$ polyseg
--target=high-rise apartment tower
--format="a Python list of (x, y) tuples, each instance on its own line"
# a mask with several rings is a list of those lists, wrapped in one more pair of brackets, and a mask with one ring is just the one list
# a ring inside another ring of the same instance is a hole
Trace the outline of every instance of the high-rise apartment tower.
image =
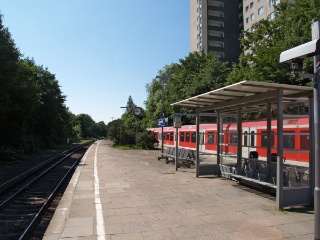
[(281, 0), (243, 0), (243, 12), (244, 26), (244, 30), (248, 31), (252, 31), (253, 29), (253, 24), (263, 19), (273, 19), (275, 15), (275, 10), (274, 6), (275, 6), (280, 3)]
[(190, 52), (200, 51), (204, 50), (205, 53), (212, 53), (218, 56), (223, 61), (230, 62), (237, 62), (241, 52), (241, 48), (239, 39), (243, 28), (243, 9), (242, 0), (190, 0)]

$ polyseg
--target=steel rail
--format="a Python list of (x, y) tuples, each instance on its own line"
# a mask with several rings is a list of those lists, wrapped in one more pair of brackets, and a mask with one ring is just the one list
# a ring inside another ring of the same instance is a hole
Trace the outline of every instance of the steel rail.
[[(29, 179), (30, 182), (26, 184), (19, 189), (0, 204), (0, 209), (6, 210), (5, 206), (11, 203), (34, 185), (41, 182), (39, 179), (46, 176), (50, 177), (50, 172), (54, 173), (51, 171), (65, 160), (78, 151), (83, 148), (93, 143), (93, 140), (91, 142), (77, 146), (54, 157), (46, 161), (18, 176), (4, 184), (1, 185), (3, 189), (7, 189), (21, 182), (29, 177), (39, 171), (39, 176), (36, 176), (35, 179)], [(47, 192), (43, 198), (44, 202), (38, 205), (37, 209), (31, 215), (33, 216), (26, 223), (27, 226), (23, 227), (20, 233), (17, 234), (16, 237), (21, 237), (18, 239), (25, 239), (30, 233), (44, 212), (52, 201), (56, 195), (58, 190), (70, 174), (72, 173), (82, 157), (83, 157), (84, 153), (80, 153), (80, 156), (77, 156), (72, 162), (72, 158), (70, 159), (70, 163), (66, 162), (66, 164), (63, 168), (68, 168), (66, 173), (62, 173), (65, 175), (55, 179), (56, 183), (53, 185), (51, 185), (51, 193)], [(51, 165), (49, 164), (54, 164), (46, 169), (44, 169), (46, 165)], [(29, 194), (32, 194), (33, 189)], [(55, 159), (57, 162), (53, 163)], [(24, 232), (21, 234), (22, 230)], [(58, 158), (61, 157), (61, 159)]]
[(43, 212), (44, 212), (46, 208), (51, 202), (54, 198), (58, 190), (64, 182), (66, 179), (75, 168), (84, 154), (84, 152), (70, 168), (66, 174), (63, 177), (55, 188), (52, 192), (48, 198), (39, 210), (35, 215), (33, 219), (31, 220), (30, 224), (26, 227), (24, 231), (19, 238), (19, 240), (26, 239), (26, 238), (38, 220)]
[(0, 194), (12, 186), (13, 186), (18, 183), (25, 179), (27, 177), (46, 166), (57, 159), (64, 155), (76, 150), (82, 147), (84, 145), (80, 145), (68, 150), (67, 150), (60, 154), (49, 159), (30, 169), (6, 182), (5, 183), (0, 185)]
[[(71, 152), (69, 153), (47, 169), (39, 175), (29, 183), (17, 191), (3, 202), (0, 205), (0, 209), (4, 208), (8, 203), (9, 203), (27, 188), (29, 187), (36, 182), (42, 177), (54, 168), (64, 160), (77, 151), (84, 146), (79, 146)], [(19, 178), (17, 182), (15, 183), (17, 183), (23, 180), (23, 179), (38, 171), (32, 171), (27, 175), (23, 176), (25, 177), (21, 179)], [(40, 166), (42, 167), (36, 170), (40, 170), (54, 161), (50, 161), (46, 165)], [(57, 159), (59, 158), (54, 158)]]

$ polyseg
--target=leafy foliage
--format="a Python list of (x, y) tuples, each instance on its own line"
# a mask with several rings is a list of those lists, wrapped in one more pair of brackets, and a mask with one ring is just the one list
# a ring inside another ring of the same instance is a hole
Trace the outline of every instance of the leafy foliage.
[[(313, 19), (320, 19), (320, 0), (295, 0), (293, 4), (288, 1), (281, 2), (277, 7), (276, 17), (272, 20), (261, 20), (254, 25), (254, 31), (244, 31), (241, 41), (244, 50), (239, 59), (239, 65), (233, 64), (232, 71), (228, 77), (228, 84), (232, 84), (244, 80), (253, 80), (280, 83), (285, 84), (304, 85), (308, 84), (311, 80), (298, 78), (291, 73), (291, 66), (288, 64), (280, 64), (279, 59), (281, 52), (291, 48), (302, 44), (311, 40), (311, 32), (310, 27)], [(308, 72), (313, 72), (310, 63), (312, 59), (306, 59), (304, 66), (304, 70)]]
[(12, 159), (17, 158), (23, 154), (35, 152), (38, 148), (48, 148), (60, 143), (65, 142), (66, 138), (77, 137), (95, 138), (97, 137), (106, 136), (106, 126), (103, 122), (95, 123), (90, 116), (81, 115), (77, 116), (71, 113), (65, 105), (66, 98), (62, 93), (59, 84), (54, 74), (50, 73), (48, 69), (37, 65), (33, 59), (22, 59), (21, 55), (14, 42), (8, 29), (3, 26), (2, 15), (0, 15), (0, 53), (1, 51), (0, 77), (0, 155), (2, 159)]
[[(171, 78), (153, 79), (152, 83), (146, 86), (148, 95), (146, 102), (145, 100), (148, 122), (148, 126), (154, 127), (157, 122), (157, 119), (161, 117), (162, 113), (162, 93), (164, 97), (163, 103), (165, 116), (169, 118), (169, 122), (172, 123), (172, 117), (174, 112), (194, 113), (194, 110), (180, 107), (174, 109), (170, 104), (216, 89), (223, 87), (229, 72), (229, 70), (226, 63), (221, 62), (217, 57), (211, 54), (206, 55), (204, 52), (199, 53), (195, 52), (190, 54), (184, 59), (180, 59), (180, 64), (174, 64), (165, 66), (163, 70), (159, 72), (159, 75), (166, 76), (171, 76)], [(195, 118), (183, 118), (184, 124), (194, 123)]]
[[(142, 117), (146, 114), (144, 110), (141, 118), (138, 118), (133, 115), (133, 109), (136, 107), (131, 96), (130, 95), (127, 104), (127, 108), (125, 112), (121, 117), (121, 119), (117, 119), (109, 123), (107, 127), (108, 130), (107, 137), (112, 140), (114, 145), (118, 146), (122, 146), (137, 147), (143, 149), (153, 149), (157, 141), (153, 133), (149, 132), (146, 128), (146, 118)], [(138, 139), (136, 138), (138, 133)]]

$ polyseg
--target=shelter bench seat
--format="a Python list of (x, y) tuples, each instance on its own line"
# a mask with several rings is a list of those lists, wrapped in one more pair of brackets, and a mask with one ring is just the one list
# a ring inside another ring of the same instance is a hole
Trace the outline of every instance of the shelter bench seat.
[[(237, 167), (220, 164), (221, 175), (226, 178), (233, 179), (251, 186), (257, 187), (268, 191), (275, 192), (276, 186), (272, 180), (271, 171), (272, 170), (271, 165), (264, 161), (261, 161), (256, 158), (251, 158), (249, 159), (243, 159), (241, 162), (241, 166)], [(276, 170), (275, 173), (276, 175)]]
[(163, 159), (169, 160), (168, 159), (168, 157), (173, 155), (173, 153), (175, 150), (176, 149), (172, 147), (168, 147), (165, 152), (159, 154), (162, 156), (158, 157), (158, 160)]
[(268, 164), (267, 162), (259, 160), (256, 158), (252, 158), (248, 159), (242, 159), (240, 168), (235, 168), (234, 173), (231, 173), (229, 178), (231, 178), (249, 185), (267, 190), (275, 192), (276, 188), (275, 184), (274, 179), (276, 175), (276, 163), (272, 163)]
[[(228, 177), (252, 186), (260, 188), (274, 192), (276, 191), (277, 177), (277, 163), (275, 162), (268, 163), (265, 161), (254, 159), (243, 159), (241, 163), (241, 168), (235, 168), (233, 174), (231, 171)], [(308, 185), (309, 177), (309, 168), (303, 168), (296, 166), (284, 166), (283, 179), (283, 187), (294, 187), (304, 185)]]
[[(177, 159), (179, 163), (179, 165), (184, 165), (190, 168), (190, 166), (195, 164), (196, 160), (195, 154), (195, 150), (183, 148), (179, 148), (178, 151), (178, 155)], [(167, 164), (171, 162), (175, 162), (176, 148), (174, 147), (171, 147), (167, 148), (166, 152), (161, 154), (161, 157), (157, 157), (159, 161), (162, 157), (163, 158), (165, 159)], [(203, 161), (204, 158), (200, 158), (200, 161)]]

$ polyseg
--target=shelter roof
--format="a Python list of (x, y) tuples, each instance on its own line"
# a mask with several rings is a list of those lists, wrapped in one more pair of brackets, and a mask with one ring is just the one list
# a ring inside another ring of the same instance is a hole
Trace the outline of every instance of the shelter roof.
[(219, 110), (222, 112), (227, 112), (234, 111), (239, 108), (241, 108), (243, 112), (255, 111), (259, 110), (266, 109), (266, 103), (271, 103), (271, 108), (276, 108), (277, 101), (278, 97), (281, 93), (280, 89), (282, 89), (283, 102), (285, 107), (297, 105), (304, 101), (306, 102), (309, 97), (313, 95), (313, 88), (311, 87), (293, 85), (281, 84), (257, 81), (249, 81), (247, 80), (218, 89), (193, 97), (171, 104), (173, 106), (181, 106), (195, 108), (201, 111)]

